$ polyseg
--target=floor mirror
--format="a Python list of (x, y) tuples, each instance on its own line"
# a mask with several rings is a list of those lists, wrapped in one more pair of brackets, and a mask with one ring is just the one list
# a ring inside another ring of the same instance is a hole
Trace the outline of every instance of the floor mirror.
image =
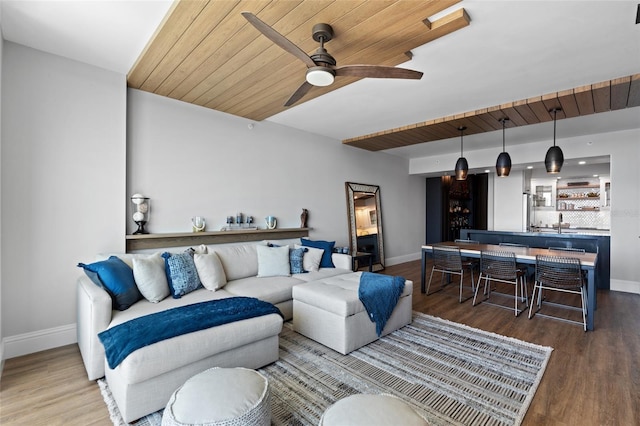
[(360, 257), (363, 252), (369, 254), (372, 258), (373, 270), (378, 271), (384, 269), (385, 258), (384, 254), (383, 231), (380, 192), (379, 186), (347, 182), (345, 183), (349, 228), (350, 251), (355, 254), (358, 269), (369, 265), (367, 255)]

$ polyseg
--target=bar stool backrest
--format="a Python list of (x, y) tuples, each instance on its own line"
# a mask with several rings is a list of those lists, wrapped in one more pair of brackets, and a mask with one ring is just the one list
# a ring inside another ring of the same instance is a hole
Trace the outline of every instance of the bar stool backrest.
[(495, 251), (481, 251), (481, 273), (492, 278), (503, 280), (513, 280), (517, 279), (517, 271), (515, 254), (511, 252)]
[(480, 244), (480, 242), (476, 240), (464, 239), (455, 239), (454, 242), (457, 243), (475, 244)]
[(575, 252), (582, 253), (586, 253), (586, 250), (581, 248), (577, 248), (561, 247), (551, 247), (547, 248), (550, 250), (563, 251)]
[(558, 256), (554, 256), (536, 255), (536, 281), (542, 283), (542, 285), (562, 289), (580, 289), (583, 284), (583, 276), (581, 270), (580, 259)]
[(462, 263), (460, 249), (454, 246), (434, 245), (433, 248), (433, 263), (435, 268), (441, 270), (446, 270), (460, 272), (462, 271)]
[(512, 247), (516, 247), (529, 248), (529, 245), (524, 244), (512, 243), (506, 242), (502, 242), (498, 244), (501, 246)]

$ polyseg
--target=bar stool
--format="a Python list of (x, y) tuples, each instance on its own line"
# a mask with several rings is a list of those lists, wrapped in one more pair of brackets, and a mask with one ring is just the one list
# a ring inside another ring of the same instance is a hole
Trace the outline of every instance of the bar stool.
[[(459, 275), (460, 279), (459, 284), (459, 302), (461, 303), (469, 299), (471, 295), (463, 300), (463, 289), (464, 269), (459, 247), (442, 245), (433, 245), (433, 265), (426, 291), (426, 295), (428, 295), (434, 272), (441, 272), (441, 288), (433, 292), (441, 291), (447, 285), (443, 282), (445, 274)], [(474, 283), (473, 272), (472, 274), (472, 285), (471, 289), (474, 290)]]
[[(480, 263), (479, 259), (466, 257), (461, 255), (462, 259), (462, 264), (463, 268), (466, 268), (470, 270), (472, 286), (474, 290), (475, 286), (474, 270), (477, 269), (479, 270)], [(462, 248), (465, 244), (480, 244), (480, 242), (476, 240), (464, 239), (455, 239), (454, 242)]]
[[(531, 265), (522, 263), (517, 263), (517, 268), (523, 271), (527, 271), (527, 277), (533, 277), (534, 275), (535, 269), (535, 265)], [(499, 245), (503, 247), (513, 247), (528, 248), (531, 246), (524, 244), (505, 242), (500, 242)]]
[[(507, 309), (511, 308), (501, 304), (489, 302), (491, 294), (508, 297), (514, 299), (514, 312), (515, 316), (520, 315), (529, 305), (528, 301), (526, 273), (522, 270), (517, 268), (515, 254), (511, 252), (493, 251), (481, 251), (481, 269), (480, 276), (475, 291), (473, 302), (473, 306), (476, 306), (477, 297), (483, 277), (485, 281), (484, 285), (485, 303)], [(490, 282), (513, 284), (515, 289), (514, 295), (492, 291)], [(525, 303), (525, 307), (519, 309), (519, 303)]]
[[(529, 311), (529, 320), (534, 316), (533, 308), (537, 290), (538, 296), (536, 314), (541, 316), (555, 319), (571, 323), (580, 324), (580, 322), (547, 314), (539, 313), (543, 303), (546, 304), (570, 310), (582, 311), (582, 324), (585, 332), (587, 329), (586, 321), (587, 307), (587, 293), (579, 259), (567, 257), (536, 255), (536, 277), (532, 297), (532, 302)], [(581, 295), (581, 308), (565, 304), (554, 303), (543, 300), (542, 290), (548, 290)]]

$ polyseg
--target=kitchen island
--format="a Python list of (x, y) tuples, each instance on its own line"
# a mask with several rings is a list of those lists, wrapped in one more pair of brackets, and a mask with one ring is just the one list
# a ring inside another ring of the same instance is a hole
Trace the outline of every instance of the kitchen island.
[(530, 247), (544, 248), (557, 247), (574, 248), (583, 249), (587, 252), (598, 253), (595, 272), (595, 281), (597, 289), (610, 289), (610, 236), (596, 233), (589, 233), (589, 229), (583, 233), (579, 233), (574, 230), (562, 230), (562, 233), (542, 232), (519, 232), (463, 229), (459, 238), (473, 240), (488, 244), (513, 243), (526, 245)]

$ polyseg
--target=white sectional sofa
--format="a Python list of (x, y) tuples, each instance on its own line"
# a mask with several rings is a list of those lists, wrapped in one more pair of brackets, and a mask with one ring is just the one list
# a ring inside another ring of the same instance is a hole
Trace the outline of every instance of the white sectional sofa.
[[(143, 299), (122, 311), (112, 309), (112, 300), (108, 293), (83, 274), (77, 280), (77, 324), (78, 342), (89, 380), (105, 377), (125, 421), (130, 422), (164, 407), (173, 392), (191, 376), (214, 366), (258, 368), (278, 360), (278, 337), (284, 320), (278, 313), (243, 320), (194, 332), (149, 345), (132, 353), (112, 370), (106, 361), (104, 348), (98, 337), (99, 333), (131, 319), (173, 308), (210, 300), (240, 296), (254, 297), (278, 306), (286, 321), (293, 317), (292, 288), (298, 284), (338, 275), (351, 273), (351, 256), (333, 253), (331, 257), (336, 268), (321, 268), (316, 271), (288, 276), (258, 277), (259, 269), (257, 250), (258, 241), (207, 247), (209, 251), (216, 253), (225, 272), (227, 284), (214, 292), (201, 287), (177, 299), (170, 296), (155, 304)], [(117, 254), (125, 262), (132, 263), (134, 258), (142, 258), (150, 254)], [(278, 245), (299, 243), (299, 241), (274, 241)], [(100, 256), (99, 261), (109, 256)]]

